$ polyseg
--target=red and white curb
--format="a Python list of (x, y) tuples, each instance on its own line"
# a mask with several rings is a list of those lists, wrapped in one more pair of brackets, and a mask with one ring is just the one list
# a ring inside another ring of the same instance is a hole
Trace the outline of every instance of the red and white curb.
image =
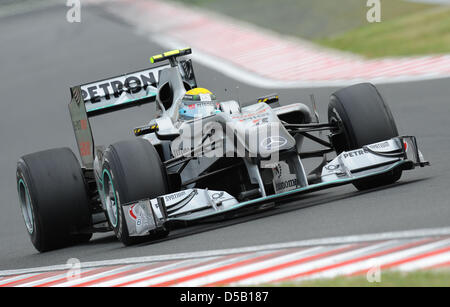
[(265, 284), (316, 278), (326, 278), (342, 275), (350, 276), (364, 274), (375, 269), (385, 270), (387, 269), (407, 271), (445, 267), (450, 267), (450, 228), (443, 228), (398, 232), (311, 240), (234, 249), (123, 259), (82, 263), (79, 271), (66, 265), (10, 271), (0, 271), (0, 287), (93, 287), (158, 286), (211, 286), (228, 285), (232, 286)]
[(283, 36), (221, 15), (200, 9), (193, 9), (183, 5), (155, 0), (117, 0), (111, 3), (99, 2), (111, 12), (137, 28), (140, 33), (148, 34), (151, 39), (167, 48), (177, 48), (189, 46), (193, 48), (193, 56), (196, 61), (211, 67), (233, 78), (256, 86), (265, 87), (341, 86), (363, 81), (370, 81), (376, 83), (396, 82), (440, 78), (450, 76), (450, 55), (439, 55), (401, 58), (388, 58), (369, 60), (358, 56), (319, 47), (308, 42), (295, 38)]

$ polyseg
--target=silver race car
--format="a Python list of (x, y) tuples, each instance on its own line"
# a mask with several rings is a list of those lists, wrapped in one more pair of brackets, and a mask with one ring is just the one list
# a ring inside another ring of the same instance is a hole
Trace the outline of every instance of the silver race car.
[[(369, 83), (358, 84), (339, 90), (330, 96), (327, 122), (319, 122), (312, 95), (312, 110), (306, 104), (285, 102), (280, 106), (278, 94), (264, 96), (245, 106), (236, 101), (219, 101), (213, 93), (197, 86), (191, 60), (179, 59), (191, 53), (191, 49), (187, 48), (164, 53), (151, 58), (151, 63), (162, 62), (166, 64), (140, 71), (71, 88), (72, 97), (69, 108), (82, 165), (69, 148), (52, 149), (23, 156), (17, 164), (17, 185), (20, 203), (27, 230), (36, 249), (44, 251), (88, 241), (95, 232), (114, 231), (118, 239), (126, 245), (157, 239), (168, 235), (171, 229), (202, 221), (235, 216), (243, 212), (267, 208), (292, 199), (302, 194), (346, 184), (353, 184), (359, 191), (390, 184), (400, 179), (403, 171), (429, 165), (418, 149), (416, 138), (412, 136), (399, 136), (395, 122), (389, 108), (375, 87)], [(134, 129), (135, 138), (104, 146), (94, 143), (89, 118), (123, 108), (132, 107), (144, 103), (154, 103), (156, 116), (147, 123)], [(308, 171), (305, 166), (305, 159), (319, 158), (320, 162)], [(305, 150), (303, 143), (306, 138), (317, 144), (316, 150)], [(328, 138), (321, 137), (326, 130)]]

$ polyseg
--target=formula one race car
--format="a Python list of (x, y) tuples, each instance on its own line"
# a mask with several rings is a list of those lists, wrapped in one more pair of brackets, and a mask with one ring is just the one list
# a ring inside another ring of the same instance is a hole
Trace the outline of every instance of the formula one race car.
[[(82, 163), (81, 168), (75, 154), (68, 148), (53, 149), (22, 156), (17, 165), (17, 185), (20, 203), (27, 230), (36, 249), (44, 251), (88, 241), (94, 232), (114, 231), (118, 239), (126, 245), (164, 237), (175, 227), (186, 226), (196, 222), (231, 217), (244, 211), (267, 208), (289, 200), (301, 194), (351, 183), (360, 191), (394, 183), (401, 177), (402, 171), (428, 165), (419, 151), (415, 136), (399, 136), (391, 111), (374, 85), (365, 83), (344, 88), (332, 94), (328, 109), (328, 122), (320, 123), (313, 102), (313, 110), (303, 103), (279, 104), (279, 97), (275, 94), (258, 98), (250, 105), (242, 106), (236, 100), (220, 101), (208, 90), (197, 87), (191, 60), (179, 60), (192, 51), (188, 48), (164, 53), (151, 58), (152, 63), (167, 61), (164, 65), (92, 83), (72, 87), (69, 109)], [(117, 142), (106, 147), (94, 144), (89, 117), (148, 102), (155, 103), (157, 116), (148, 123), (134, 129), (135, 138)], [(310, 171), (304, 168), (305, 159), (315, 157), (323, 160)], [(302, 145), (305, 138), (314, 141), (318, 146), (316, 150), (306, 151)], [(321, 137), (322, 131), (329, 131), (327, 141)]]

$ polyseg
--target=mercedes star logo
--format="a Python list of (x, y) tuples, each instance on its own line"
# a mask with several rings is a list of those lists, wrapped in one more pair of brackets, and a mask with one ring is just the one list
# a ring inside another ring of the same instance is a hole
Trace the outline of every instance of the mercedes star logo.
[(261, 146), (267, 150), (271, 150), (279, 148), (283, 146), (287, 143), (287, 141), (284, 137), (278, 136), (270, 136), (272, 137), (268, 137), (262, 141)]

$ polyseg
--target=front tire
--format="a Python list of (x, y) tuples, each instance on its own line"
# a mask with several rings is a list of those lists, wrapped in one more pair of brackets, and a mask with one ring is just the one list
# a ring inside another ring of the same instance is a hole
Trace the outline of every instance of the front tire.
[[(332, 132), (332, 143), (338, 154), (343, 151), (347, 151), (357, 149), (366, 145), (390, 139), (399, 135), (395, 121), (389, 108), (374, 85), (369, 83), (361, 83), (340, 90), (332, 94), (328, 109), (328, 118), (330, 123), (337, 123), (339, 128)], [(401, 170), (394, 170), (385, 174), (378, 175), (356, 181), (352, 184), (359, 190), (364, 190), (394, 183), (400, 179), (402, 172)]]
[(58, 148), (39, 152), (27, 155), (21, 158), (17, 165), (16, 178), (20, 204), (23, 217), (31, 240), (34, 246), (38, 251), (42, 252), (89, 241), (93, 234), (81, 232), (91, 227), (91, 215), (89, 207), (89, 201), (83, 174), (77, 159), (71, 150), (67, 148)]
[(109, 146), (104, 155), (102, 175), (104, 202), (109, 222), (115, 233), (117, 238), (126, 246), (160, 238), (169, 235), (167, 230), (141, 237), (131, 237), (128, 231), (122, 205), (144, 199), (151, 199), (169, 193), (168, 181), (166, 171), (154, 146), (149, 142), (141, 138), (130, 140), (122, 141)]

